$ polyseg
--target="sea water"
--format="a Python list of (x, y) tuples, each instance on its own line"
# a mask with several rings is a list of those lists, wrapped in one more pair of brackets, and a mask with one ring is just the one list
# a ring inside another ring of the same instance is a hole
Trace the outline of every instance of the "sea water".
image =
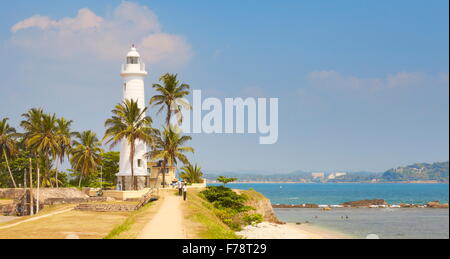
[(384, 199), (390, 204), (398, 204), (402, 203), (417, 204), (425, 204), (431, 201), (439, 201), (442, 203), (448, 203), (449, 199), (449, 184), (396, 184), (391, 184), (229, 184), (229, 188), (242, 189), (246, 190), (252, 188), (269, 198), (273, 204), (305, 204), (307, 203), (325, 205), (337, 205), (345, 202), (369, 199)]
[(449, 209), (380, 209), (356, 208), (346, 209), (334, 209), (331, 211), (323, 211), (319, 209), (275, 209), (275, 212), (280, 220), (287, 222), (291, 222), (302, 223), (309, 222), (310, 224), (344, 233), (355, 238), (366, 238), (370, 235), (383, 239), (449, 239)]
[[(449, 238), (449, 209), (371, 209), (367, 208), (355, 209), (340, 208), (329, 211), (323, 211), (319, 209), (274, 209), (278, 217), (281, 221), (296, 223), (308, 223), (321, 227), (338, 231), (356, 238), (366, 238), (367, 236), (378, 237), (382, 239), (412, 239)], [(324, 205), (333, 205), (345, 202), (368, 199), (384, 199), (390, 204), (410, 203), (415, 204), (424, 204), (431, 201), (439, 201), (443, 203), (448, 203), (449, 197), (449, 184), (443, 184), (230, 184), (229, 187), (236, 189), (254, 189), (269, 198), (273, 204), (303, 204), (308, 203)]]

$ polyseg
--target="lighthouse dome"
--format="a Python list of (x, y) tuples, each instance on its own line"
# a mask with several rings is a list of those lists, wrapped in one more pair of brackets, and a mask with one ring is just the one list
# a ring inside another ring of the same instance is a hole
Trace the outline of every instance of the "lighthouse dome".
[(140, 55), (137, 51), (137, 49), (133, 46), (130, 50), (127, 55), (127, 57), (140, 57)]

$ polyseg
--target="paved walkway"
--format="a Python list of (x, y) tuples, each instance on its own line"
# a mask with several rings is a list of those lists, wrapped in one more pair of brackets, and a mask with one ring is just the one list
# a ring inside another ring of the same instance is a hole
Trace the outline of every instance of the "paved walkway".
[(173, 195), (171, 192), (167, 192), (165, 197), (156, 215), (147, 224), (144, 228), (141, 233), (138, 237), (138, 239), (185, 239), (187, 238), (183, 224), (183, 218), (181, 206), (183, 201), (181, 197)]

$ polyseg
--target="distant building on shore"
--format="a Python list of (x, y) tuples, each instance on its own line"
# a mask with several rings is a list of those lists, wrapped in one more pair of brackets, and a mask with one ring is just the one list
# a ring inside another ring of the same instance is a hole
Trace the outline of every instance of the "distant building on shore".
[(324, 179), (325, 177), (325, 173), (323, 172), (315, 172), (311, 174), (313, 179)]
[(347, 173), (343, 172), (334, 172), (336, 173), (331, 173), (328, 177), (329, 180), (332, 180), (337, 179), (343, 177), (347, 175)]

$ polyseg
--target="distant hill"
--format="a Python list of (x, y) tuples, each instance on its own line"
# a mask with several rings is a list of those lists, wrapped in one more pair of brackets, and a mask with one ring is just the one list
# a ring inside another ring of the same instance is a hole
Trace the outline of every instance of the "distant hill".
[(449, 182), (449, 162), (429, 164), (425, 163), (419, 163), (412, 165), (391, 169), (383, 173), (369, 172), (346, 172), (346, 174), (342, 176), (331, 178), (332, 173), (324, 173), (324, 177), (320, 179), (315, 178), (312, 176), (312, 172), (298, 171), (290, 173), (275, 173), (256, 171), (228, 172), (210, 171), (205, 174), (205, 178), (213, 182), (219, 176), (235, 177), (239, 179), (239, 182), (323, 182), (333, 183), (346, 182), (383, 182), (430, 181)]
[[(382, 173), (361, 172), (346, 173), (348, 174), (345, 176), (330, 180), (328, 179), (314, 179), (312, 176), (312, 172), (297, 171), (290, 173), (258, 173), (236, 172), (216, 172), (218, 171), (211, 172), (211, 171), (205, 174), (206, 179), (214, 181), (218, 176), (223, 175), (229, 177), (233, 177), (238, 178), (240, 182), (321, 182), (319, 181), (336, 182), (344, 181), (347, 182), (365, 182), (381, 178)], [(326, 177), (331, 173), (326, 173), (325, 176)]]
[(420, 181), (431, 180), (443, 182), (449, 182), (449, 162), (441, 162), (432, 164), (424, 163), (419, 163), (412, 165), (391, 169), (385, 172), (381, 178), (385, 181)]

